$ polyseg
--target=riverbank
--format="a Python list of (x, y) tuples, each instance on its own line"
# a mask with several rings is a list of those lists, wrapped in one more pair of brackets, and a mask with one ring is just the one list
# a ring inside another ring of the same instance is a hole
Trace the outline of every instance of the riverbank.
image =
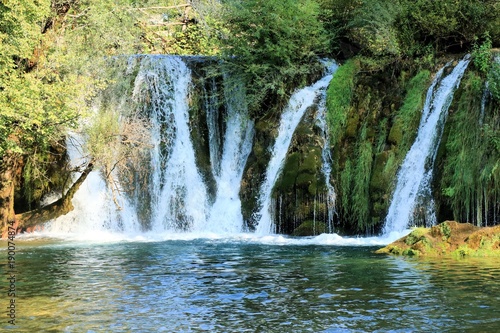
[(488, 227), (480, 228), (468, 223), (461, 223), (453, 221), (447, 221), (430, 228), (416, 228), (408, 235), (376, 251), (376, 253), (383, 254), (389, 254), (409, 256), (436, 257), (455, 257), (459, 258), (470, 257), (500, 257), (500, 226)]

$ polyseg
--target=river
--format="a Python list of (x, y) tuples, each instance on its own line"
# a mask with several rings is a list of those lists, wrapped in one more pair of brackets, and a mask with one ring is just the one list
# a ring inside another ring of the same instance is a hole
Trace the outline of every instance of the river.
[[(455, 260), (451, 259), (427, 260), (386, 256), (373, 254), (376, 246), (339, 246), (325, 238), (288, 238), (280, 236), (257, 237), (250, 234), (227, 237), (197, 238), (186, 236), (162, 240), (135, 239), (108, 241), (68, 240), (33, 237), (17, 237), (16, 242), (16, 326), (11, 326), (5, 309), (0, 328), (6, 332), (498, 332), (500, 328), (500, 259)], [(2, 279), (2, 308), (9, 306), (7, 294), (8, 279)], [(6, 276), (7, 265), (2, 264), (2, 276)], [(2, 240), (1, 247), (6, 254), (7, 243)], [(355, 244), (361, 239), (352, 239), (348, 244)]]

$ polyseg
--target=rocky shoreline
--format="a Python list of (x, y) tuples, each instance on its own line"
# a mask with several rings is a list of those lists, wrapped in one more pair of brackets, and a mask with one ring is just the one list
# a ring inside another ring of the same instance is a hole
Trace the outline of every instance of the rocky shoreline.
[(461, 223), (453, 221), (447, 221), (430, 228), (416, 228), (408, 235), (376, 251), (376, 253), (408, 256), (435, 257), (454, 257), (458, 258), (473, 257), (500, 257), (500, 225), (489, 227), (477, 227), (469, 223)]

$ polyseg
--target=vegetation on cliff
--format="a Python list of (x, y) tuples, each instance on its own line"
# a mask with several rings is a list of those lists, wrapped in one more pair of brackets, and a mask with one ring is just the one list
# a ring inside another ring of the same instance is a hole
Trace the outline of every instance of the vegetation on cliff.
[[(245, 82), (252, 116), (256, 118), (256, 139), (250, 162), (256, 162), (250, 181), (256, 180), (262, 173), (281, 107), (296, 88), (308, 84), (321, 74), (320, 57), (327, 56), (343, 62), (328, 90), (327, 106), (334, 156), (333, 179), (338, 193), (337, 208), (339, 215), (336, 227), (347, 233), (374, 233), (381, 228), (397, 169), (413, 140), (425, 91), (433, 73), (456, 53), (473, 53), (473, 63), (455, 99), (440, 150), (434, 187), (441, 218), (454, 218), (484, 224), (499, 220), (499, 143), (500, 65), (493, 61), (492, 49), (500, 46), (499, 1), (411, 0), (384, 1), (380, 0), (221, 1), (213, 0), (59, 0), (21, 1), (5, 0), (0, 5), (0, 224), (13, 220), (14, 215), (40, 206), (43, 197), (52, 191), (63, 192), (69, 187), (69, 173), (65, 161), (64, 139), (86, 116), (95, 119), (85, 134), (94, 142), (88, 150), (96, 166), (109, 175), (117, 160), (116, 156), (106, 156), (105, 150), (111, 143), (126, 155), (134, 154), (119, 140), (124, 129), (117, 125), (116, 111), (110, 103), (97, 113), (90, 112), (96, 96), (115, 83), (105, 64), (121, 55), (143, 53), (198, 54), (221, 57), (234, 75)], [(305, 160), (317, 158), (313, 153), (299, 157), (301, 170), (290, 171), (284, 178), (293, 174), (309, 185), (310, 176), (317, 173), (319, 165)], [(252, 191), (242, 195), (243, 205), (252, 206)], [(275, 189), (289, 191), (294, 185), (283, 183)], [(304, 151), (311, 140), (303, 140), (305, 147), (295, 146), (296, 151)], [(283, 231), (291, 233), (296, 225), (283, 227)], [(143, 120), (132, 115), (131, 119), (141, 126)], [(311, 189), (322, 188), (317, 178)], [(297, 159), (292, 153), (288, 166)], [(301, 129), (307, 139), (309, 130)]]

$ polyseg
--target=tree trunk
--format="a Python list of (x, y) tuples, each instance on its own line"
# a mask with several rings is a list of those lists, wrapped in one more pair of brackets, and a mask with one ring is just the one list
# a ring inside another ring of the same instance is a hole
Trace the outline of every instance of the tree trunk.
[(89, 163), (83, 172), (76, 182), (71, 187), (62, 198), (46, 206), (31, 211), (16, 215), (15, 216), (20, 231), (32, 230), (36, 227), (50, 220), (66, 214), (74, 209), (72, 202), (71, 203), (73, 197), (79, 188), (93, 168), (93, 164)]
[(15, 222), (14, 199), (14, 191), (16, 183), (16, 163), (14, 162), (15, 158), (4, 157), (2, 164), (0, 166), (0, 221), (2, 230), (8, 230), (9, 223)]

